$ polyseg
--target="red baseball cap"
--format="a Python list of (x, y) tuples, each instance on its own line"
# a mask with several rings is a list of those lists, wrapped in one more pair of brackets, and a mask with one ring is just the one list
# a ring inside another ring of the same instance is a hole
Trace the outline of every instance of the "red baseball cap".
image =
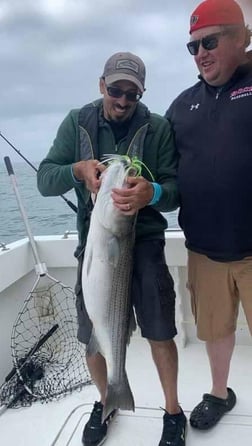
[(240, 25), (245, 26), (245, 23), (243, 13), (240, 7), (236, 1), (232, 0), (205, 0), (197, 6), (197, 8), (193, 12), (190, 18), (190, 34), (194, 31), (208, 26), (221, 25)]

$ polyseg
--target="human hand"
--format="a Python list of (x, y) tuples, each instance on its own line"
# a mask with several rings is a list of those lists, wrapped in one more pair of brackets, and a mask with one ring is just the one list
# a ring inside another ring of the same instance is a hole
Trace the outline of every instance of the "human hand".
[(151, 200), (153, 196), (153, 187), (151, 183), (141, 176), (137, 177), (133, 177), (129, 176), (127, 179), (126, 187), (119, 189), (112, 189), (112, 194), (111, 194), (115, 207), (119, 209), (122, 212), (127, 215), (133, 215), (140, 209), (146, 206)]
[(75, 177), (78, 181), (84, 181), (88, 190), (92, 193), (97, 194), (101, 184), (100, 174), (104, 171), (106, 167), (97, 160), (89, 160), (85, 161), (80, 161), (74, 164), (73, 165), (73, 173)]

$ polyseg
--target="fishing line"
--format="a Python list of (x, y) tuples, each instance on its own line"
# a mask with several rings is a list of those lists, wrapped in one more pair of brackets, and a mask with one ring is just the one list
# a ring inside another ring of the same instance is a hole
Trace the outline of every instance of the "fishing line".
[[(25, 161), (34, 171), (38, 172), (38, 170), (21, 152), (21, 151), (16, 148), (0, 131), (0, 135), (9, 146)], [(63, 195), (59, 195), (76, 214), (77, 212), (77, 208), (74, 203), (73, 203), (69, 200)]]

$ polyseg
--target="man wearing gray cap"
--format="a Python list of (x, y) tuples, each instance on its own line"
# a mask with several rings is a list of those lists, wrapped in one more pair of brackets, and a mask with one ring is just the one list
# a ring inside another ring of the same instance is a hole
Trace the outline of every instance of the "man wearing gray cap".
[[(133, 215), (137, 213), (132, 286), (132, 300), (142, 336), (148, 339), (164, 393), (165, 399), (165, 407), (163, 431), (159, 445), (185, 446), (186, 418), (178, 402), (177, 389), (177, 374), (178, 364), (176, 344), (173, 339), (177, 332), (175, 324), (175, 296), (173, 280), (165, 263), (164, 248), (164, 232), (168, 223), (161, 213), (174, 210), (178, 205), (177, 176), (177, 153), (174, 147), (170, 126), (166, 119), (156, 114), (152, 114), (140, 100), (145, 90), (145, 65), (139, 57), (128, 52), (113, 54), (106, 63), (99, 84), (100, 91), (103, 97), (79, 109), (72, 110), (64, 120), (59, 128), (56, 138), (46, 158), (41, 162), (38, 172), (38, 187), (43, 196), (61, 195), (74, 187), (77, 196), (78, 204), (77, 226), (79, 235), (79, 244), (75, 253), (79, 263), (76, 288), (78, 320), (79, 324), (78, 337), (81, 342), (89, 344), (92, 327), (85, 308), (81, 284), (81, 275), (83, 256), (92, 208), (90, 193), (96, 194), (101, 186), (100, 174), (105, 167), (98, 161), (106, 154), (114, 154), (136, 156), (143, 161), (144, 165), (141, 177), (128, 177), (129, 188), (125, 197), (125, 188), (117, 190), (111, 195), (115, 206), (126, 215)], [(99, 446), (106, 440), (108, 422), (116, 414), (114, 409), (103, 423), (102, 412), (107, 390), (106, 362), (103, 356), (99, 353), (86, 358), (92, 378), (100, 394), (100, 401), (94, 403), (94, 408), (84, 429), (82, 440), (84, 446)], [(151, 178), (150, 171), (155, 179)]]

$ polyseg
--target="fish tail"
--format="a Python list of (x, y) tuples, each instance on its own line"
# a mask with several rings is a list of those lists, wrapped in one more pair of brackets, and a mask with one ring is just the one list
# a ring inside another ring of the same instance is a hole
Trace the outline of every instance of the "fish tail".
[(118, 384), (114, 384), (112, 383), (108, 384), (106, 400), (104, 405), (102, 419), (104, 421), (114, 409), (130, 410), (135, 411), (135, 405), (133, 395), (128, 382), (127, 377), (122, 383)]

